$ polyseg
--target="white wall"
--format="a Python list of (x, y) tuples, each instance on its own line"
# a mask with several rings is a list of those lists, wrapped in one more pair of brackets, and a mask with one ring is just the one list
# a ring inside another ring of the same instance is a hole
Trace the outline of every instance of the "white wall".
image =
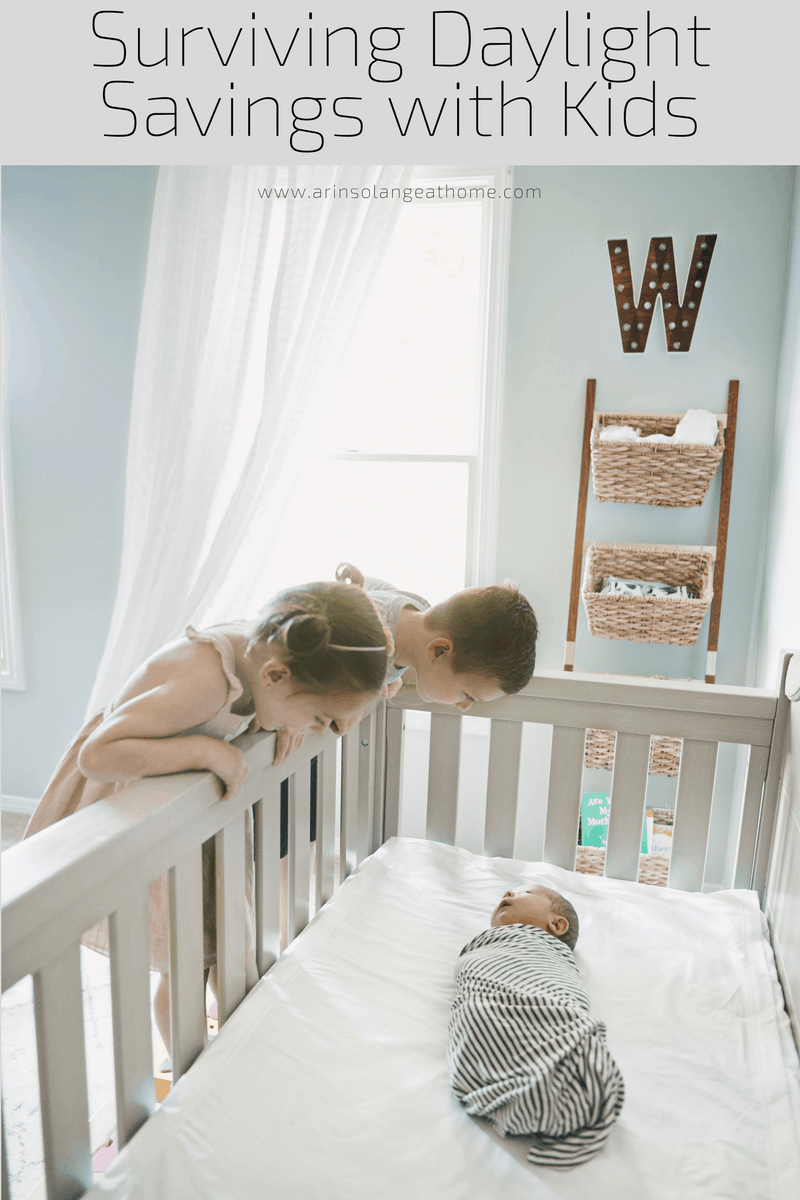
[(8, 323), (8, 411), (16, 543), (26, 690), (3, 693), (3, 794), (38, 798), (68, 742), (80, 727), (108, 627), (120, 560), (125, 456), (133, 370), (156, 168), (6, 167), (2, 171), (3, 291)]
[(774, 686), (779, 650), (800, 648), (800, 189), (795, 194), (794, 222), (790, 259), (790, 276), (775, 411), (768, 530), (765, 546), (761, 603), (757, 648), (757, 682), (762, 686)]

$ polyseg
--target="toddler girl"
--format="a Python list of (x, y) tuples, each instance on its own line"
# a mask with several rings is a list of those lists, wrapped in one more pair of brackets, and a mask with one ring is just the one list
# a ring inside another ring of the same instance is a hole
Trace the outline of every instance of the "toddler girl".
[[(367, 704), (383, 687), (387, 664), (387, 636), (374, 605), (360, 589), (338, 583), (311, 583), (276, 594), (254, 622), (239, 621), (200, 631), (188, 626), (185, 636), (165, 646), (142, 665), (103, 711), (92, 717), (67, 749), (26, 830), (26, 837), (145, 776), (196, 770), (211, 770), (223, 782), (223, 800), (239, 791), (248, 771), (244, 754), (229, 741), (248, 729), (279, 729), (275, 762), (282, 761), (309, 728), (320, 730), (353, 724)], [(168, 891), (164, 876), (150, 884), (151, 967), (163, 974), (154, 1005), (158, 1028), (169, 1049), (168, 955)], [(213, 841), (203, 847), (204, 909), (204, 962), (207, 969), (216, 962)], [(247, 965), (248, 987), (256, 981), (251, 895), (248, 907)], [(86, 933), (84, 943), (107, 954), (105, 922)]]

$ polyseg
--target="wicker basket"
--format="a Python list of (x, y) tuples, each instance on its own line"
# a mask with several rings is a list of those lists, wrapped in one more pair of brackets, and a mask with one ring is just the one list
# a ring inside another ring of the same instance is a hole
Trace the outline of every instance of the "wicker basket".
[(673, 435), (680, 417), (652, 414), (616, 413), (603, 412), (595, 414), (591, 440), (591, 451), (595, 496), (597, 500), (671, 507), (694, 507), (702, 504), (724, 450), (724, 425), (718, 417), (718, 437), (714, 446), (683, 443), (611, 442), (601, 441), (599, 436), (602, 429), (611, 425), (628, 425), (641, 429), (643, 437), (656, 433)]
[[(681, 550), (673, 547), (614, 543), (590, 543), (587, 552), (582, 594), (591, 636), (640, 642), (692, 645), (696, 643), (703, 620), (713, 597), (712, 583), (713, 555), (707, 550)], [(599, 595), (605, 577), (610, 575), (625, 579), (635, 579), (687, 586), (698, 595), (696, 599), (651, 596)]]
[[(651, 741), (648, 774), (674, 777), (678, 775), (680, 763), (682, 739), (664, 736), (652, 736)], [(611, 770), (613, 766), (616, 734), (611, 731), (587, 729), (585, 751), (585, 767), (590, 768)]]

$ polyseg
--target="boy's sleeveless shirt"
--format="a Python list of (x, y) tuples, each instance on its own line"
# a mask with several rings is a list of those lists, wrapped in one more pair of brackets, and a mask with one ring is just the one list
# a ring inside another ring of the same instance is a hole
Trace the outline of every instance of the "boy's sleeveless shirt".
[[(409, 607), (418, 612), (426, 612), (432, 606), (425, 599), (413, 593), (400, 591), (388, 582), (374, 577), (365, 577), (364, 589), (377, 608), (385, 625), (390, 631), (395, 642), (400, 614), (404, 608)], [(391, 684), (402, 676), (406, 666), (396, 666), (393, 655), (388, 662), (386, 682)]]

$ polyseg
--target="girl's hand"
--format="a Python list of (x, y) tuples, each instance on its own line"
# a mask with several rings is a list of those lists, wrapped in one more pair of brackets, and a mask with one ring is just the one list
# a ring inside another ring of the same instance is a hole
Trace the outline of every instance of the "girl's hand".
[(384, 684), (381, 694), (381, 698), (386, 699), (392, 698), (403, 686), (403, 681), (402, 676), (389, 684)]
[(225, 790), (221, 798), (223, 801), (231, 798), (241, 789), (249, 772), (249, 768), (243, 752), (238, 748), (227, 742), (210, 738), (202, 739), (208, 743), (206, 768), (218, 776), (224, 785)]
[(361, 719), (361, 713), (350, 718), (337, 720), (331, 722), (330, 729), (337, 736), (342, 736), (347, 733), (357, 725)]
[(302, 744), (305, 732), (304, 730), (294, 730), (284, 727), (276, 730), (276, 745), (273, 763), (277, 765), (282, 762)]

